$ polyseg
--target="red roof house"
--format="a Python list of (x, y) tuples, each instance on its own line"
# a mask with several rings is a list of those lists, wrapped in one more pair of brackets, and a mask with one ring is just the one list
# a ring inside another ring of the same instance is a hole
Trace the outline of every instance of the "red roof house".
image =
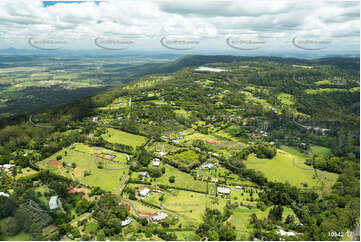
[(82, 188), (72, 188), (74, 189), (70, 189), (68, 192), (68, 194), (80, 193), (84, 192)]

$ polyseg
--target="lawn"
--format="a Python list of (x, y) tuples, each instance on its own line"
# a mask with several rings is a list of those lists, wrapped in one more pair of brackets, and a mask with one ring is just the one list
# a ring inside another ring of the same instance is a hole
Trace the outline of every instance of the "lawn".
[[(309, 188), (313, 187), (317, 189), (322, 189), (322, 183), (324, 183), (325, 188), (328, 189), (334, 184), (337, 179), (338, 175), (333, 173), (317, 170), (317, 174), (320, 179), (316, 179), (314, 170), (308, 170), (310, 167), (303, 164), (304, 157), (299, 157), (284, 151), (278, 151), (277, 155), (272, 159), (258, 159), (252, 153), (245, 162), (246, 167), (250, 169), (254, 169), (263, 173), (268, 179), (272, 181), (283, 182), (288, 182), (292, 185), (299, 187), (303, 187), (302, 183), (307, 183)], [(292, 161), (295, 157), (296, 167)], [(306, 168), (305, 170), (296, 166), (300, 166)], [(259, 162), (257, 163), (250, 163), (252, 162)]]
[[(121, 183), (120, 179), (128, 172), (128, 166), (125, 164), (117, 164), (117, 166), (122, 168), (122, 170), (117, 170), (99, 169), (95, 161), (96, 157), (90, 154), (83, 152), (77, 151), (78, 146), (74, 149), (68, 148), (64, 149), (56, 153), (44, 160), (38, 163), (39, 167), (49, 169), (50, 171), (63, 176), (73, 179), (72, 177), (80, 182), (84, 184), (88, 184), (92, 186), (97, 186), (105, 190), (115, 192), (119, 187)], [(61, 162), (70, 163), (75, 163), (77, 168), (65, 167), (62, 166)], [(56, 162), (56, 158), (59, 154), (63, 157), (60, 162)], [(84, 172), (90, 172), (90, 175), (84, 176)], [(83, 149), (87, 149), (88, 148), (79, 146)], [(65, 155), (65, 151), (67, 151), (67, 155)]]
[[(166, 173), (160, 177), (156, 179), (156, 184), (160, 184), (173, 186), (191, 189), (198, 191), (206, 192), (207, 188), (207, 183), (200, 181), (196, 180), (189, 174), (181, 171), (168, 165), (165, 165)], [(172, 183), (169, 182), (169, 177), (171, 176), (175, 176), (175, 181), (176, 182)]]
[(142, 136), (131, 134), (126, 132), (111, 128), (107, 128), (107, 133), (101, 136), (105, 139), (103, 140), (105, 140), (112, 143), (117, 143), (131, 146), (134, 148), (135, 148), (144, 144), (147, 140), (147, 138)]

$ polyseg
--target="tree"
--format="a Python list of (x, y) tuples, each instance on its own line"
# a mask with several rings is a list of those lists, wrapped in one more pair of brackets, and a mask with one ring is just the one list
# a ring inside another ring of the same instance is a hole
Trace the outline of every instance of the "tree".
[(0, 196), (0, 219), (5, 218), (9, 216), (12, 216), (15, 211), (17, 206), (15, 200), (11, 199), (13, 198), (9, 198), (2, 196)]
[(105, 241), (106, 237), (104, 231), (103, 230), (99, 230), (97, 233), (96, 238), (96, 240), (101, 241)]
[(170, 176), (169, 178), (169, 182), (172, 183), (176, 182), (175, 181), (175, 176)]
[(271, 221), (275, 221), (274, 222), (278, 221), (282, 221), (283, 207), (280, 205), (276, 205), (278, 206), (273, 206), (270, 211), (268, 215), (268, 219)]
[(218, 231), (212, 230), (210, 230), (209, 233), (208, 240), (213, 241), (219, 241), (219, 236), (217, 232)]
[(57, 155), (56, 158), (57, 162), (58, 161), (62, 159), (62, 156), (61, 155)]
[(287, 224), (291, 224), (295, 222), (295, 218), (294, 215), (288, 215), (286, 218), (285, 223)]

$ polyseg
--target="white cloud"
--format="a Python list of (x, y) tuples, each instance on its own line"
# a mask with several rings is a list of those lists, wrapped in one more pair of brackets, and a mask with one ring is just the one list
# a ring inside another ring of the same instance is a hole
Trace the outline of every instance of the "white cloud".
[(196, 36), (205, 39), (223, 39), (230, 34), (250, 33), (269, 38), (288, 40), (290, 37), (298, 35), (329, 36), (333, 38), (342, 38), (343, 42), (350, 40), (354, 45), (358, 38), (360, 25), (359, 2), (352, 2), (282, 1), (277, 0), (269, 1), (193, 1), (112, 1), (95, 4), (91, 2), (77, 3), (60, 3), (47, 7), (43, 7), (41, 2), (29, 0), (1, 0), (0, 5), (0, 45), (5, 46), (15, 42), (25, 42), (29, 36), (36, 36), (44, 38), (48, 36), (64, 39), (84, 41), (88, 48), (95, 48), (90, 40), (98, 36), (107, 36), (120, 35), (159, 40), (162, 36), (171, 35)]

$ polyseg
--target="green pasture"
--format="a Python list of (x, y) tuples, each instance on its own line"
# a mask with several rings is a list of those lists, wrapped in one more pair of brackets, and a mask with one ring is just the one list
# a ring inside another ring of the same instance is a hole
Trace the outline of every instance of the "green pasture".
[(144, 144), (147, 140), (147, 138), (146, 137), (132, 134), (119, 130), (111, 128), (107, 128), (107, 133), (101, 136), (105, 139), (103, 140), (105, 140), (112, 143), (117, 143), (131, 146), (134, 148), (135, 148)]
[[(250, 169), (254, 169), (263, 173), (268, 179), (272, 181), (283, 182), (288, 182), (293, 185), (300, 187), (304, 187), (303, 183), (307, 184), (309, 189), (313, 187), (320, 190), (324, 188), (329, 189), (334, 184), (337, 179), (338, 175), (333, 173), (317, 170), (317, 178), (314, 170), (309, 170), (310, 167), (303, 164), (304, 160), (304, 157), (299, 157), (284, 151), (279, 150), (276, 156), (272, 159), (259, 159), (252, 154), (248, 156), (248, 158), (245, 162), (246, 167)], [(292, 161), (293, 159), (295, 159), (296, 167)], [(306, 168), (304, 169), (298, 167), (300, 167)]]
[[(117, 168), (121, 168), (121, 170), (117, 170), (99, 169), (96, 162), (96, 157), (92, 155), (75, 150), (69, 149), (63, 149), (42, 161), (38, 163), (39, 167), (47, 169), (56, 174), (72, 179), (79, 181), (80, 183), (87, 184), (93, 186), (97, 186), (105, 190), (116, 192), (119, 187), (121, 183), (121, 179), (128, 171), (128, 166), (124, 164), (117, 164)], [(76, 168), (73, 168), (65, 166), (55, 167), (46, 163), (52, 160), (55, 160), (57, 155), (61, 155), (63, 157), (59, 162), (72, 163), (76, 163)], [(91, 175), (84, 176), (87, 171)], [(65, 155), (65, 150), (67, 150), (67, 155)]]

